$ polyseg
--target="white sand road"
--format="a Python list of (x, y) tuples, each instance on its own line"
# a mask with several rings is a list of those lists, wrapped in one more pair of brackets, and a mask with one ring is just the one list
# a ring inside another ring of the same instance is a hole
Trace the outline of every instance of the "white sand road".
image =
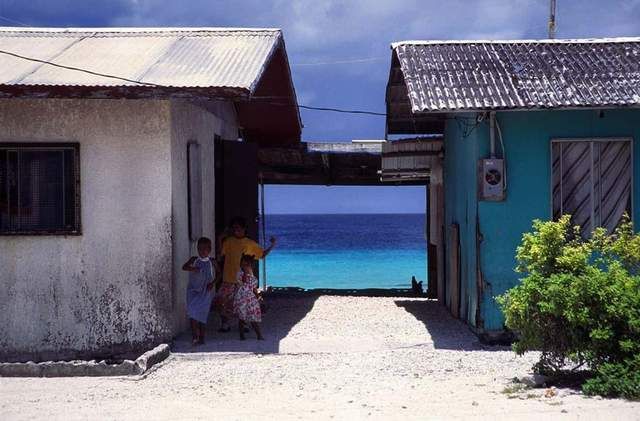
[(166, 420), (335, 419), (564, 419), (623, 420), (640, 419), (640, 403), (584, 397), (576, 391), (561, 388), (551, 397), (544, 397), (546, 389), (531, 389), (509, 394), (510, 379), (528, 372), (536, 356), (517, 357), (506, 347), (483, 346), (465, 325), (453, 319), (435, 302), (422, 299), (357, 297), (301, 296), (296, 298), (270, 298), (270, 312), (265, 315), (264, 330), (267, 340), (259, 343), (250, 333), (246, 342), (239, 341), (235, 332), (227, 334), (212, 333), (206, 346), (191, 348), (187, 336), (175, 342), (173, 355), (144, 378), (0, 378), (0, 420), (45, 419), (49, 420), (102, 419)]

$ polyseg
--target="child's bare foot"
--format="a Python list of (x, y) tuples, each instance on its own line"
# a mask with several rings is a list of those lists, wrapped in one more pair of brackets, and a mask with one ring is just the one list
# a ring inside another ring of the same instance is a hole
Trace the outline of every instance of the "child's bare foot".
[(197, 338), (193, 338), (192, 341), (192, 346), (196, 346), (200, 344), (200, 340)]
[(264, 336), (263, 336), (260, 334), (257, 335), (257, 340), (265, 340)]

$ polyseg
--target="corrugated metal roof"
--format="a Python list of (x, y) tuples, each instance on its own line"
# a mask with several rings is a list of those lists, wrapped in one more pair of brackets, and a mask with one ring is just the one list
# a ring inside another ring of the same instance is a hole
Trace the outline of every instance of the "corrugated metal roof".
[(392, 49), (397, 58), (413, 113), (436, 112), (456, 110), (598, 107), (605, 106), (640, 106), (640, 38), (618, 38), (620, 39), (487, 41), (409, 41), (392, 44)]
[[(99, 73), (112, 75), (148, 84), (181, 88), (235, 88), (248, 94), (253, 93), (267, 62), (282, 40), (281, 30), (275, 29), (216, 28), (101, 28), (89, 29), (31, 28), (0, 28), (0, 50), (28, 57), (52, 62), (60, 65), (84, 69)], [(138, 86), (139, 84), (34, 62), (0, 53), (0, 85), (21, 86), (71, 86), (116, 87)]]

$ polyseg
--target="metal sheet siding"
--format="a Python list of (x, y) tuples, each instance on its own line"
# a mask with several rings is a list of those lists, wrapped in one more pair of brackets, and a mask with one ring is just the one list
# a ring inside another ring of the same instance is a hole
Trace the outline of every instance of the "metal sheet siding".
[[(92, 31), (35, 29), (0, 29), (0, 49), (28, 57), (51, 61), (57, 64), (80, 68), (142, 82), (174, 87), (222, 87), (241, 88), (252, 92), (270, 56), (281, 40), (281, 31), (273, 29), (220, 29), (210, 28), (201, 30), (157, 29), (121, 29)], [(0, 84), (11, 85), (104, 86), (134, 86), (138, 84), (28, 61), (0, 53)]]
[(394, 44), (392, 49), (397, 55), (404, 78), (413, 113), (464, 110), (550, 108), (640, 105), (640, 38), (635, 39), (607, 40), (509, 41), (420, 42), (416, 41)]

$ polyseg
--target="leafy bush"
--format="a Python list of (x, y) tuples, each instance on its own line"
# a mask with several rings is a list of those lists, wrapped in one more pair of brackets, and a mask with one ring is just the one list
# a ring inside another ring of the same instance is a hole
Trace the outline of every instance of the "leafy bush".
[[(524, 234), (521, 245), (517, 249), (517, 271), (524, 274), (521, 283), (497, 299), (504, 313), (507, 327), (519, 333), (519, 341), (514, 344), (514, 351), (519, 354), (532, 350), (541, 350), (541, 357), (534, 369), (543, 374), (557, 374), (569, 364), (584, 365), (594, 370), (596, 377), (584, 385), (585, 392), (640, 398), (640, 377), (632, 368), (639, 366), (640, 340), (640, 236), (636, 235), (627, 218), (611, 236), (602, 228), (597, 228), (589, 239), (582, 239), (579, 227), (570, 226), (570, 216), (564, 216), (558, 221), (533, 221), (533, 232)], [(618, 386), (614, 386), (616, 374), (622, 376)]]
[(593, 395), (601, 395), (607, 397), (612, 397), (621, 396), (630, 399), (640, 399), (640, 356), (636, 355), (633, 359), (625, 361), (621, 363), (605, 363), (597, 369), (595, 378), (589, 379), (583, 386), (585, 393)]

